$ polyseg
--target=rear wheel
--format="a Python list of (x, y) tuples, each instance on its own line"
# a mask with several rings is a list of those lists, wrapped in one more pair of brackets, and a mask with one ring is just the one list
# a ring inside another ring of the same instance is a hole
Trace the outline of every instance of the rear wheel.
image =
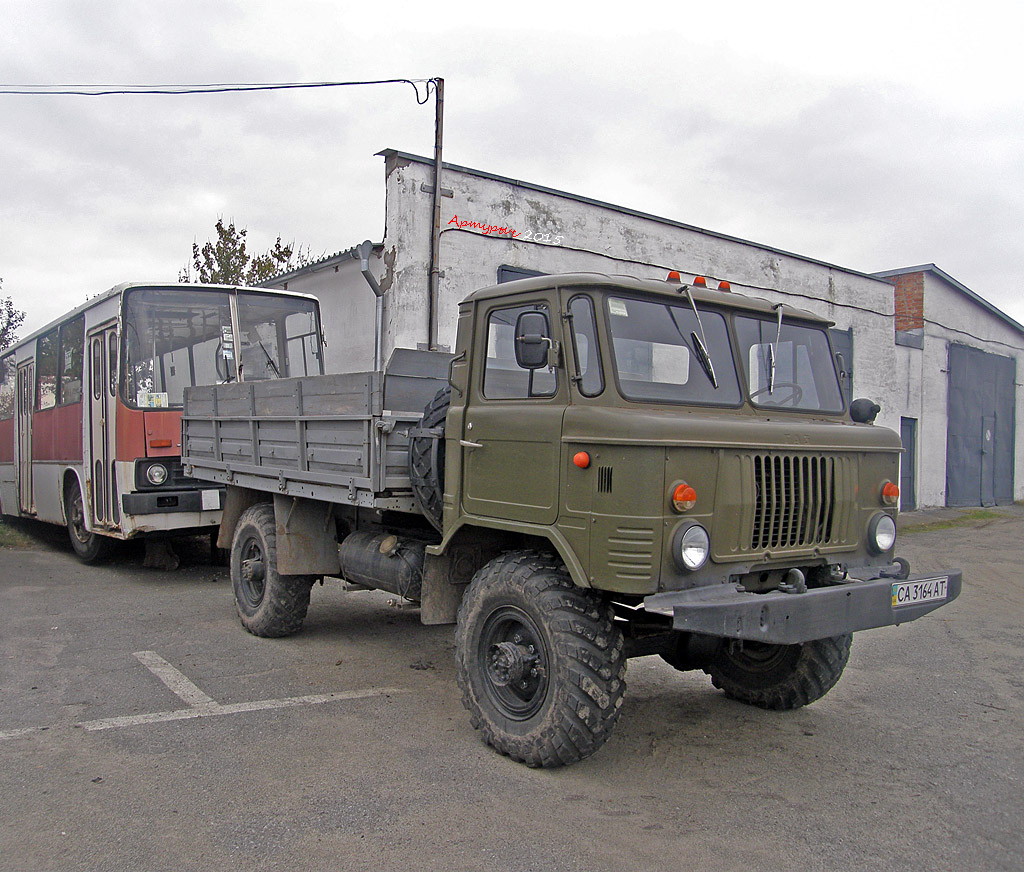
[(242, 514), (235, 529), (230, 556), (230, 570), (237, 610), (244, 627), (255, 635), (265, 637), (279, 637), (293, 634), (300, 629), (307, 613), (314, 577), (304, 575), (282, 576), (277, 571), (276, 548), (276, 523), (272, 504), (262, 503), (250, 507)]
[(109, 552), (111, 542), (109, 538), (88, 530), (86, 526), (84, 503), (79, 484), (75, 481), (67, 486), (65, 493), (65, 517), (70, 540), (75, 553), (83, 563), (92, 564), (101, 561)]
[(553, 557), (530, 551), (506, 553), (486, 564), (473, 578), (460, 607), (456, 637), (457, 678), (474, 727), (480, 729), (485, 741), (500, 752), (533, 767), (554, 767), (573, 763), (597, 751), (608, 738), (619, 714), (625, 689), (625, 662), (622, 634), (613, 623), (611, 609), (596, 593), (575, 587), (562, 565)]
[(848, 661), (852, 638), (851, 633), (794, 645), (777, 645), (748, 641), (723, 642), (719, 652), (705, 670), (711, 677), (714, 685), (736, 700), (765, 709), (791, 710), (813, 702), (826, 694), (838, 681)]

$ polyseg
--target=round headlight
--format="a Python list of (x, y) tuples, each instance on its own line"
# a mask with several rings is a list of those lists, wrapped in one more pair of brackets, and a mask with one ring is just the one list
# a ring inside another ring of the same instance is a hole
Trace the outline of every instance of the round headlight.
[(688, 571), (694, 571), (701, 568), (707, 560), (710, 548), (709, 536), (705, 528), (696, 524), (686, 528), (676, 535), (676, 558), (682, 568)]
[(167, 480), (168, 474), (167, 468), (162, 464), (157, 463), (149, 466), (146, 470), (146, 478), (153, 486), (160, 486)]
[(877, 514), (872, 518), (869, 528), (868, 544), (877, 554), (882, 554), (893, 548), (896, 537), (896, 527), (895, 522), (891, 516), (884, 514)]

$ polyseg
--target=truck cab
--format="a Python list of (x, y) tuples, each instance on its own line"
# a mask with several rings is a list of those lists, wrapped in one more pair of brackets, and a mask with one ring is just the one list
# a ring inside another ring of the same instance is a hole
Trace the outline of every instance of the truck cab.
[(733, 582), (758, 593), (780, 588), (797, 568), (806, 580), (834, 572), (884, 567), (893, 563), (895, 499), (901, 444), (892, 430), (851, 420), (824, 319), (800, 310), (734, 294), (659, 281), (579, 274), (529, 279), (476, 292), (462, 304), (446, 431), (444, 541), (449, 542), (464, 525), (490, 525), (544, 538), (556, 548), (577, 585), (638, 597)]

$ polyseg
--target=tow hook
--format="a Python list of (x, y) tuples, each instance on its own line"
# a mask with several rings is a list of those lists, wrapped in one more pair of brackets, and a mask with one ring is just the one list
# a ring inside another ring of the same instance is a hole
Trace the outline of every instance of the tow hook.
[(909, 561), (903, 558), (895, 558), (892, 565), (883, 569), (879, 572), (879, 576), (885, 578), (890, 578), (898, 580), (903, 580), (909, 577), (910, 573), (910, 565)]
[(799, 568), (790, 568), (779, 585), (779, 591), (789, 594), (801, 594), (807, 592), (807, 587), (804, 574)]

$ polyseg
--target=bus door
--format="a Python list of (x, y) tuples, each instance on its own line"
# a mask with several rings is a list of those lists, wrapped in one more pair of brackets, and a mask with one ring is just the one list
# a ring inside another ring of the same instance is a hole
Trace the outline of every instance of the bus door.
[(120, 522), (115, 471), (115, 416), (117, 385), (117, 367), (118, 347), (116, 324), (110, 324), (89, 333), (90, 388), (89, 393), (89, 430), (92, 519), (94, 526), (106, 528), (118, 527)]
[(34, 404), (34, 361), (30, 361), (17, 369), (16, 431), (17, 473), (19, 508), (22, 513), (34, 514), (32, 471), (32, 412)]

